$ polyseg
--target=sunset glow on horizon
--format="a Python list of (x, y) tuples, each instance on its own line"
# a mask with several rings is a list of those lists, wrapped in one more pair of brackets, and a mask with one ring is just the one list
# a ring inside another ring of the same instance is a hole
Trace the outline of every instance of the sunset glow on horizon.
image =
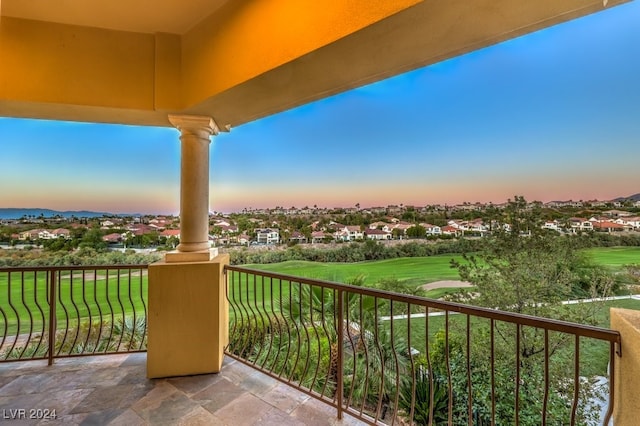
[[(232, 212), (248, 208), (299, 207), (334, 207), (448, 204), (483, 202), (501, 203), (519, 194), (530, 200), (607, 200), (640, 192), (640, 29), (640, 1), (630, 3), (303, 106), (238, 127), (212, 138), (210, 173), (210, 211)], [(0, 207), (106, 211), (116, 213), (179, 214), (180, 144), (177, 129), (0, 118)]]

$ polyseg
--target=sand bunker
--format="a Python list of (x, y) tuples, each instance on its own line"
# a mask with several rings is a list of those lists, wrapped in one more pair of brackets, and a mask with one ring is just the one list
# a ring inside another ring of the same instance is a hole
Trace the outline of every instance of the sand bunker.
[(426, 284), (419, 287), (426, 291), (441, 288), (455, 288), (470, 287), (473, 285), (470, 283), (465, 281), (453, 280), (446, 280), (442, 281), (438, 281)]

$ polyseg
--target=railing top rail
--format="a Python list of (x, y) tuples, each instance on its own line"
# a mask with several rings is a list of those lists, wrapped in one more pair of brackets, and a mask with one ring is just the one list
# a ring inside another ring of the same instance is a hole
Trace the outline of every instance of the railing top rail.
[(614, 330), (598, 327), (516, 313), (446, 301), (432, 299), (416, 296), (395, 293), (387, 291), (326, 281), (264, 271), (245, 267), (226, 265), (224, 271), (235, 271), (265, 277), (339, 290), (406, 303), (424, 306), (429, 308), (450, 311), (468, 315), (528, 326), (551, 330), (591, 338), (613, 342), (620, 344), (621, 340), (620, 333)]
[(82, 270), (105, 270), (128, 269), (148, 269), (148, 264), (124, 264), (120, 265), (79, 265), (57, 266), (31, 266), (9, 267), (0, 267), (0, 272), (24, 272), (57, 271)]

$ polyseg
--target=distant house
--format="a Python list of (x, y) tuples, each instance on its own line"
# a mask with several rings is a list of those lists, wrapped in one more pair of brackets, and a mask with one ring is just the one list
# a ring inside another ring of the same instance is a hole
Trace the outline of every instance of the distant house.
[(427, 236), (431, 235), (432, 236), (437, 236), (442, 234), (442, 228), (438, 226), (427, 223), (420, 223), (421, 226), (425, 229)]
[(71, 234), (69, 230), (64, 228), (58, 228), (53, 230), (49, 231), (49, 235), (50, 234), (52, 238), (60, 238), (69, 239), (71, 238)]
[(364, 231), (364, 235), (365, 235), (367, 239), (376, 240), (391, 240), (392, 236), (390, 232), (375, 228), (373, 229), (367, 229)]
[(305, 243), (307, 242), (307, 238), (301, 233), (297, 231), (294, 231), (289, 238), (289, 242), (296, 243)]
[(640, 217), (636, 216), (631, 216), (633, 217), (627, 217), (615, 220), (614, 222), (627, 226), (630, 229), (640, 230)]
[(443, 227), (442, 228), (442, 234), (445, 235), (458, 236), (462, 234), (462, 231), (457, 227), (451, 225), (447, 225)]
[(625, 229), (624, 225), (609, 221), (603, 221), (601, 222), (593, 222), (592, 224), (594, 231), (609, 232), (619, 232)]
[(479, 233), (481, 235), (489, 231), (488, 226), (485, 225), (483, 220), (480, 218), (478, 218), (473, 220), (468, 223), (469, 229), (471, 231), (475, 233)]
[(335, 235), (336, 240), (345, 241), (352, 241), (364, 238), (364, 234), (360, 227), (356, 225), (349, 225), (342, 228), (338, 229)]
[(231, 234), (239, 232), (239, 230), (238, 226), (234, 225), (224, 224), (216, 224), (215, 227), (217, 227), (221, 230), (221, 234), (224, 235)]
[(242, 234), (237, 237), (237, 242), (242, 245), (248, 245), (250, 242), (250, 238), (249, 236), (245, 234)]
[(115, 244), (120, 243), (124, 240), (122, 234), (116, 233), (112, 233), (103, 236), (102, 239), (105, 242)]
[(586, 219), (573, 217), (569, 219), (570, 231), (574, 233), (580, 231), (593, 231), (593, 223)]
[(161, 237), (165, 237), (167, 238), (174, 237), (178, 239), (180, 239), (180, 231), (179, 229), (175, 230), (164, 230), (158, 235)]
[(332, 235), (323, 231), (313, 231), (311, 235), (311, 242), (314, 243), (322, 243), (328, 240), (333, 239)]
[(48, 240), (60, 238), (68, 239), (72, 238), (69, 230), (62, 228), (52, 230), (36, 229), (30, 230), (22, 232), (18, 235), (20, 240)]
[(256, 230), (256, 239), (259, 244), (278, 244), (280, 239), (279, 231), (274, 229), (269, 228), (260, 229)]
[(390, 226), (392, 234), (394, 230), (398, 230), (395, 232), (399, 232), (402, 235), (406, 235), (406, 230), (414, 226), (413, 224), (399, 221)]
[(627, 211), (619, 210), (614, 210), (608, 210), (603, 212), (606, 216), (618, 218), (619, 217), (625, 217), (632, 216), (632, 213)]
[(164, 223), (156, 222), (158, 223), (152, 223), (150, 222), (148, 226), (153, 229), (157, 231), (161, 231), (165, 229), (165, 227)]
[(378, 222), (373, 222), (368, 225), (369, 229), (379, 229), (383, 230), (387, 232), (390, 232), (390, 226), (388, 223), (380, 221), (376, 221)]
[(546, 221), (545, 222), (542, 226), (543, 229), (548, 229), (556, 231), (560, 231), (561, 229), (561, 225), (559, 221), (555, 220), (549, 221), (550, 220)]
[(19, 239), (22, 240), (35, 240), (40, 239), (43, 234), (46, 230), (38, 229), (35, 229), (26, 231), (20, 233), (20, 235)]
[(134, 235), (138, 236), (158, 231), (155, 228), (144, 224), (138, 223), (128, 227), (127, 230), (131, 231)]

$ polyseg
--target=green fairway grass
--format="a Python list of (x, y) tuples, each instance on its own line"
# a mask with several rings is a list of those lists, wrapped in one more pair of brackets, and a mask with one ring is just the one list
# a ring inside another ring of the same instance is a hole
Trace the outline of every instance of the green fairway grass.
[(593, 260), (596, 263), (600, 265), (609, 267), (613, 269), (618, 269), (622, 266), (632, 264), (640, 264), (640, 247), (601, 247), (597, 248), (586, 249), (585, 252), (589, 258)]
[[(254, 264), (242, 265), (249, 268), (302, 277), (344, 283), (358, 276), (363, 276), (365, 285), (370, 286), (383, 279), (390, 278), (395, 278), (412, 287), (442, 280), (460, 280), (457, 270), (450, 266), (452, 258), (461, 262), (463, 256), (447, 254), (427, 257), (401, 258), (350, 263), (326, 263), (306, 261), (292, 261), (270, 264)], [(586, 255), (598, 264), (618, 271), (624, 265), (636, 263), (640, 264), (640, 247), (604, 247), (585, 250)]]
[[(110, 319), (113, 314), (116, 318), (135, 312), (144, 312), (148, 281), (146, 273), (141, 276), (134, 274), (121, 274), (119, 278), (114, 271), (109, 271), (108, 279), (106, 270), (97, 270), (95, 280), (92, 276), (85, 276), (84, 283), (80, 272), (74, 272), (73, 279), (67, 274), (61, 276), (56, 302), (56, 316), (59, 327), (64, 327), (68, 321), (77, 321), (91, 317)], [(49, 308), (47, 297), (46, 272), (25, 272), (24, 274), (15, 272), (10, 275), (4, 273), (0, 274), (0, 333), (4, 332), (8, 335), (44, 331), (43, 323), (48, 322)]]
[[(590, 338), (581, 338), (580, 353), (581, 363), (580, 372), (582, 376), (590, 377), (595, 375), (606, 376), (609, 357), (608, 342), (598, 340)], [(433, 344), (434, 335), (438, 332), (444, 330), (445, 322), (445, 316), (435, 316), (428, 319), (428, 334), (425, 318), (411, 318), (411, 334), (410, 339), (412, 347), (423, 353), (428, 349), (426, 336), (429, 335), (429, 345)], [(596, 325), (603, 328), (610, 328), (610, 308), (622, 308), (636, 310), (640, 310), (640, 300), (632, 299), (623, 299), (603, 302), (596, 316)], [(459, 332), (464, 326), (466, 319), (466, 315), (449, 314), (449, 320), (450, 328)], [(398, 336), (407, 336), (407, 319), (395, 319), (394, 324)], [(477, 318), (472, 318), (472, 330), (474, 322), (487, 325), (489, 320)], [(567, 305), (565, 309), (572, 309), (572, 305)], [(566, 350), (571, 350), (571, 346)]]
[(251, 268), (314, 279), (345, 283), (351, 279), (363, 275), (365, 286), (369, 286), (385, 278), (395, 278), (413, 287), (420, 285), (442, 280), (455, 280), (460, 279), (457, 270), (451, 268), (450, 263), (452, 259), (461, 260), (461, 255), (440, 255), (438, 256), (390, 259), (375, 261), (370, 261), (351, 263), (324, 263), (305, 261), (290, 261), (274, 264), (260, 264), (242, 265)]
[[(420, 285), (442, 280), (459, 280), (458, 271), (449, 266), (452, 259), (461, 260), (461, 256), (448, 254), (428, 257), (402, 258), (352, 263), (326, 263), (303, 261), (291, 261), (274, 264), (253, 264), (244, 266), (251, 268), (301, 277), (344, 283), (361, 276), (365, 286), (373, 286), (382, 279), (396, 279), (408, 287), (414, 288)], [(88, 280), (84, 288), (78, 274), (71, 282), (68, 276), (63, 276), (57, 311), (58, 322), (64, 322), (66, 318), (77, 319), (130, 312), (144, 308), (139, 296), (141, 291), (146, 297), (147, 285), (146, 273), (141, 277), (132, 275), (130, 279), (122, 277), (118, 288), (114, 273), (110, 271), (110, 283), (104, 279), (105, 271), (98, 271), (96, 281)], [(14, 334), (18, 327), (16, 319), (20, 319), (20, 333), (28, 332), (33, 327), (37, 329), (42, 327), (42, 323), (48, 316), (44, 273), (25, 273), (29, 284), (22, 288), (19, 274), (13, 273), (9, 297), (8, 274), (0, 274), (0, 306), (4, 314), (0, 316), (0, 333)], [(237, 276), (231, 279), (231, 298), (265, 306), (269, 311), (288, 298), (288, 283), (273, 285), (270, 281), (252, 277), (249, 286), (239, 291)], [(615, 247), (587, 249), (585, 253), (598, 264), (617, 270), (627, 264), (640, 263), (640, 247)], [(429, 298), (439, 298), (453, 289), (436, 289), (428, 293)], [(133, 295), (133, 303), (127, 301), (129, 292)], [(263, 302), (263, 294), (270, 296)], [(118, 298), (118, 290), (123, 297)]]

